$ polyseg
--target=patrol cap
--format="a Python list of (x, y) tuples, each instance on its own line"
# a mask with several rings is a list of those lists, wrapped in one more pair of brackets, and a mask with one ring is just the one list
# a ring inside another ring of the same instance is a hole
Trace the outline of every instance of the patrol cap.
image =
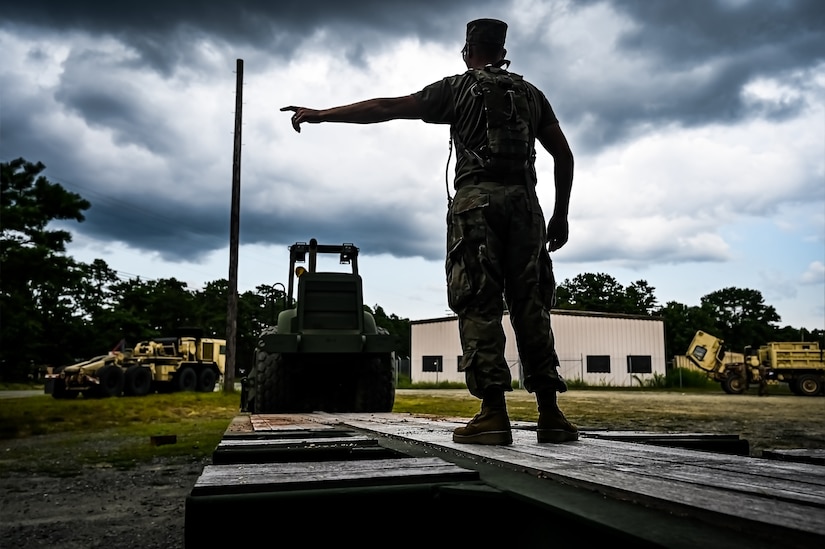
[(471, 21), (467, 24), (466, 43), (486, 43), (503, 46), (505, 42), (507, 26), (505, 22), (495, 19), (484, 18)]

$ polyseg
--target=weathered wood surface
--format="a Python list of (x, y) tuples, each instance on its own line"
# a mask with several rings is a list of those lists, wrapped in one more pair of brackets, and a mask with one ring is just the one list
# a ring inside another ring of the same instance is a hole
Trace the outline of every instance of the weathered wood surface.
[(273, 438), (228, 438), (221, 441), (218, 446), (218, 450), (222, 449), (243, 448), (252, 448), (256, 447), (263, 448), (281, 449), (312, 447), (337, 447), (350, 448), (355, 447), (378, 446), (378, 441), (374, 438), (349, 436), (345, 437), (341, 436), (326, 437), (322, 438), (315, 435), (310, 435), (305, 437)]
[[(481, 446), (452, 443), (451, 431), (466, 420), (455, 419), (437, 420), (402, 414), (314, 414), (279, 416), (278, 421), (294, 421), (296, 425), (332, 427), (345, 426), (382, 436), (413, 441), (466, 456), (471, 456), (522, 469), (540, 479), (551, 479), (599, 492), (618, 499), (632, 501), (683, 514), (713, 518), (718, 522), (742, 522), (786, 528), (825, 537), (825, 467), (814, 464), (713, 453), (681, 448), (669, 448), (587, 436), (585, 431), (579, 441), (562, 444), (537, 444), (533, 424), (515, 423), (514, 444), (510, 446)], [(271, 417), (253, 418), (257, 432), (267, 431)]]
[(421, 482), (449, 482), (478, 480), (477, 472), (454, 465), (438, 458), (398, 458), (358, 461), (340, 461), (257, 464), (207, 465), (190, 493), (194, 497), (214, 494), (253, 493), (290, 490), (309, 490), (321, 488), (363, 487), (392, 484), (399, 485)]
[(820, 465), (825, 465), (825, 449), (777, 449), (773, 450), (764, 450), (761, 457), (786, 461), (790, 461)]

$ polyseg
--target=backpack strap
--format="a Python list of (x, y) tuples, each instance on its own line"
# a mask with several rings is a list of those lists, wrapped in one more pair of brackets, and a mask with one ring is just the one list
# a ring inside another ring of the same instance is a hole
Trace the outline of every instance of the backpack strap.
[(478, 150), (471, 150), (465, 147), (460, 147), (463, 152), (493, 174), (510, 174), (529, 169), (535, 157), (534, 140), (529, 122), (530, 113), (527, 97), (527, 87), (522, 76), (493, 66), (489, 66), (482, 69), (472, 69), (468, 71), (476, 80), (471, 89), (471, 95), (483, 99), (486, 128), (486, 144)]

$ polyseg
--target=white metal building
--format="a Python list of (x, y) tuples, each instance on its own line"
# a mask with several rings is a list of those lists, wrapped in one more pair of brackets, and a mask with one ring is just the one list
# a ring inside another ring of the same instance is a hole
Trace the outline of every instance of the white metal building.
[[(582, 380), (590, 386), (632, 386), (658, 375), (665, 375), (664, 319), (654, 317), (566, 310), (552, 310), (551, 320), (561, 367), (559, 372), (566, 380)], [(457, 316), (411, 322), (411, 378), (413, 383), (448, 381), (464, 382), (464, 374), (458, 370), (462, 353), (459, 334)], [(506, 311), (503, 322), (506, 338), (505, 357), (514, 380), (521, 380), (519, 359), (513, 330)]]

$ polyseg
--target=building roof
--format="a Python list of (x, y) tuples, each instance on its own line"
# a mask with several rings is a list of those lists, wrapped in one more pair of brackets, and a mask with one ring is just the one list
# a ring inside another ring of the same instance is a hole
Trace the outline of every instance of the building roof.
[[(638, 315), (632, 314), (601, 312), (566, 309), (551, 309), (551, 315), (556, 316), (577, 316), (641, 320), (664, 322), (663, 318), (659, 316)], [(447, 322), (455, 321), (458, 317), (454, 315), (428, 319), (415, 320), (410, 322), (411, 325)], [(509, 315), (508, 311), (504, 311), (505, 316)]]

